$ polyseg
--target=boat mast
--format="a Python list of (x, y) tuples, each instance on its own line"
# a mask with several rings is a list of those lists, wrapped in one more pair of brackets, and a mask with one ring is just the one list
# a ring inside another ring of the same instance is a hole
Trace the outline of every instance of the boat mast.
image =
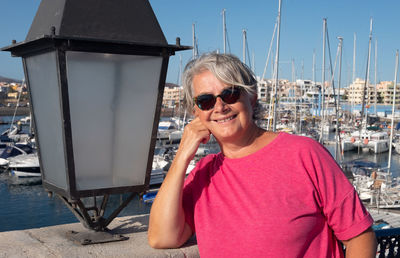
[(338, 86), (337, 100), (336, 115), (336, 143), (335, 147), (336, 147), (335, 155), (335, 159), (338, 160), (338, 157), (340, 157), (341, 150), (341, 144), (338, 144), (341, 142), (340, 137), (339, 128), (339, 124), (340, 104), (340, 99), (341, 79), (341, 75), (342, 57), (343, 37), (338, 37), (339, 41), (339, 57)]
[(277, 97), (277, 90), (279, 86), (279, 79), (278, 75), (279, 67), (279, 54), (280, 36), (280, 32), (281, 14), (282, 0), (279, 0), (278, 14), (277, 23), (277, 33), (276, 52), (275, 58), (274, 73), (275, 79), (274, 92), (273, 99), (274, 97), (273, 108), (273, 130), (275, 133), (276, 129), (276, 111), (278, 98)]
[(178, 130), (181, 130), (183, 127), (183, 122), (181, 118), (181, 111), (182, 113), (181, 104), (181, 96), (182, 88), (181, 83), (182, 65), (182, 56), (183, 55), (179, 54), (179, 61), (180, 59), (179, 68), (179, 74), (177, 82), (178, 82), (177, 84), (179, 88), (179, 98), (178, 107), (179, 119)]
[[(353, 46), (353, 64), (352, 81), (353, 86), (354, 84), (356, 75), (356, 33), (354, 33)], [(354, 85), (353, 87), (352, 91), (353, 91), (351, 102), (351, 111), (350, 116), (352, 117), (353, 112), (354, 108), (354, 100), (355, 102), (354, 95), (354, 90), (355, 92)]]
[[(273, 33), (270, 44), (268, 52), (266, 61), (265, 65), (261, 79), (265, 79), (265, 76), (268, 65), (271, 52), (272, 48), (275, 35), (277, 26), (277, 23), (275, 23)], [(254, 58), (253, 59), (254, 61)]]
[[(370, 22), (370, 29), (369, 40), (368, 55), (367, 62), (366, 73), (363, 91), (362, 106), (361, 115), (361, 119), (363, 119), (365, 108), (365, 96), (367, 92), (367, 90), (369, 79), (370, 58), (371, 48), (372, 34), (372, 30), (373, 22), (371, 17)], [(367, 123), (367, 113), (369, 112), (366, 112), (365, 125), (366, 127)], [(368, 98), (370, 97), (368, 96), (367, 96)], [(360, 136), (361, 138), (361, 135)]]
[(322, 144), (323, 141), (325, 118), (325, 112), (324, 108), (325, 96), (325, 85), (324, 87), (325, 81), (325, 55), (326, 35), (326, 30), (327, 20), (325, 17), (323, 20), (323, 44), (322, 63), (322, 70), (321, 89), (321, 106), (322, 108), (321, 123), (320, 127), (321, 125), (320, 139), (319, 139)]
[(246, 64), (246, 39), (247, 41), (246, 34), (246, 30), (244, 29), (242, 30), (243, 38), (243, 47), (242, 49), (243, 53), (242, 51), (243, 59), (243, 63)]
[(226, 19), (225, 12), (226, 14), (226, 9), (223, 9), (222, 13), (223, 19), (223, 52), (225, 55), (226, 51)]
[[(361, 137), (361, 133), (363, 125), (364, 114), (365, 106), (365, 94), (366, 96), (369, 75), (370, 57), (371, 48), (372, 34), (372, 17), (370, 20), (370, 28), (369, 41), (368, 54), (366, 70), (365, 82), (364, 83), (362, 99), (361, 116), (361, 124), (359, 128), (359, 137), (358, 152), (358, 156), (360, 153)], [(366, 111), (365, 122), (365, 129), (367, 125), (367, 113)]]
[(254, 72), (252, 73), (256, 73), (255, 62), (255, 54), (253, 50), (252, 53), (251, 66), (251, 70)]
[(393, 141), (394, 125), (394, 115), (396, 100), (396, 94), (397, 82), (397, 78), (399, 59), (399, 52), (397, 49), (396, 54), (395, 70), (394, 81), (393, 99), (392, 108), (391, 129), (390, 138), (389, 149), (388, 168), (388, 176), (390, 173), (391, 164), (392, 154), (392, 145)]
[(192, 27), (192, 43), (193, 41), (192, 45), (193, 43), (192, 58), (194, 59), (196, 58), (198, 53), (197, 49), (197, 45), (196, 41), (197, 41), (195, 33), (195, 25), (193, 22)]
[[(292, 69), (292, 88), (294, 103), (293, 101), (294, 117), (294, 128), (293, 128), (295, 133), (298, 133), (297, 129), (297, 97), (296, 93), (295, 76), (295, 67), (294, 60), (293, 57), (291, 61)], [(289, 96), (290, 98), (290, 95)]]
[(315, 97), (314, 91), (315, 93), (316, 83), (315, 68), (316, 60), (315, 49), (313, 50), (313, 54), (312, 63), (313, 61), (312, 68), (312, 74), (313, 88), (313, 92), (312, 90), (313, 94), (312, 103), (313, 112), (314, 114), (312, 115), (317, 115), (317, 112), (315, 108), (315, 102), (314, 95)]
[(374, 111), (375, 117), (377, 114), (377, 40), (375, 40), (375, 52), (374, 71), (375, 69), (374, 74), (375, 85), (374, 90)]
[(352, 78), (353, 84), (354, 82), (356, 78), (355, 78), (356, 62), (356, 33), (354, 33), (353, 46), (353, 65)]

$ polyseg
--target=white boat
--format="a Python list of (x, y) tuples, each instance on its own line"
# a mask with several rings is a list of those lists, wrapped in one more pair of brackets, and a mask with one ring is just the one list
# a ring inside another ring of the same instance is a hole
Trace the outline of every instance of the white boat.
[(30, 172), (14, 170), (12, 170), (11, 169), (10, 174), (19, 178), (26, 178), (37, 177), (41, 177), (41, 175), (40, 171), (38, 172)]
[(37, 153), (33, 153), (29, 154), (24, 154), (9, 158), (8, 169), (10, 170), (10, 174), (15, 176), (18, 177), (39, 177), (41, 176), (38, 155)]
[(9, 164), (9, 159), (16, 156), (21, 155), (26, 155), (34, 152), (35, 150), (30, 143), (15, 143), (13, 144), (8, 144), (4, 150), (0, 153), (0, 168), (7, 169), (7, 168)]
[(179, 129), (178, 124), (174, 121), (172, 119), (168, 120), (163, 120), (159, 122), (157, 137), (157, 139), (163, 143), (164, 144), (175, 144), (180, 142), (182, 135), (183, 131)]
[(158, 185), (162, 183), (165, 177), (165, 170), (167, 166), (172, 158), (169, 149), (161, 147), (157, 147), (156, 146), (152, 164), (152, 169), (150, 177), (150, 185)]
[(365, 150), (370, 151), (376, 154), (379, 153), (385, 152), (389, 150), (390, 140), (387, 132), (362, 129), (360, 134), (359, 129), (353, 132), (350, 137), (343, 139), (342, 143), (342, 147), (343, 151), (348, 151), (359, 147)]

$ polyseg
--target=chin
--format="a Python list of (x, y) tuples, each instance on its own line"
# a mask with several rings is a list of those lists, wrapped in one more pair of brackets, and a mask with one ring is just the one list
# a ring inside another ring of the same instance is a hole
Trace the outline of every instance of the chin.
[(213, 134), (216, 138), (222, 140), (227, 139), (231, 139), (235, 137), (239, 137), (240, 134), (236, 131), (227, 129), (228, 130), (221, 130), (217, 131), (214, 133)]

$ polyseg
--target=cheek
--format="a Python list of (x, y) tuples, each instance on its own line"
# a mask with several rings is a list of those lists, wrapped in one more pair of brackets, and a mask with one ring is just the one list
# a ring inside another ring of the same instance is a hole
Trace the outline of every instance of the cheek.
[(251, 118), (254, 112), (254, 107), (253, 103), (249, 100), (246, 101), (245, 100), (242, 107), (246, 114), (247, 113), (250, 117)]

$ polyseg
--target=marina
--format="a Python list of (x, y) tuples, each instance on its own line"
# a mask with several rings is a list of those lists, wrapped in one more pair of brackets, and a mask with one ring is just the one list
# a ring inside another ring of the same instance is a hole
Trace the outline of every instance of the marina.
[[(334, 239), (335, 248), (327, 248), (336, 254), (353, 253), (362, 249), (354, 243), (361, 238), (365, 252), (375, 256), (373, 232), (363, 230), (364, 239), (353, 232), (346, 237), (346, 222), (331, 224), (338, 218), (351, 218), (350, 214), (367, 215), (355, 195), (347, 209), (345, 199), (336, 193), (353, 193), (353, 187), (373, 218), (373, 228), (378, 241), (377, 257), (399, 256), (400, 224), (400, 101), (396, 94), (400, 87), (397, 81), (400, 51), (396, 50), (396, 65), (392, 68), (392, 56), (398, 42), (391, 31), (390, 10), (383, 4), (347, 4), (346, 9), (330, 3), (328, 9), (315, 3), (284, 3), (282, 8), (282, 0), (257, 4), (257, 8), (245, 8), (227, 3), (202, 3), (204, 10), (192, 3), (190, 12), (183, 5), (173, 9), (152, 1), (125, 1), (115, 5), (101, 1), (94, 7), (90, 1), (84, 1), (78, 6), (67, 0), (55, 3), (50, 0), (43, 0), (25, 39), (19, 42), (5, 30), (4, 36), (13, 43), (0, 49), (22, 59), (25, 76), (11, 74), (8, 68), (0, 71), (0, 88), (0, 203), (3, 208), (0, 213), (1, 252), (9, 256), (29, 256), (38, 251), (56, 256), (69, 255), (69, 249), (77, 256), (108, 256), (119, 252), (117, 245), (103, 245), (99, 248), (69, 248), (70, 244), (88, 245), (132, 239), (146, 250), (134, 252), (142, 257), (151, 257), (159, 247), (175, 247), (182, 242), (157, 231), (172, 220), (168, 217), (183, 210), (177, 204), (179, 192), (163, 190), (174, 187), (172, 178), (183, 180), (202, 158), (223, 148), (227, 156), (257, 149), (274, 134), (263, 133), (261, 138), (248, 128), (282, 133), (280, 137), (295, 138), (283, 133), (311, 138), (326, 148), (351, 184), (347, 183), (321, 146), (312, 142), (326, 159), (315, 180), (308, 167), (303, 174), (302, 163), (293, 163), (290, 171), (273, 164), (286, 165), (289, 156), (303, 156), (305, 146), (284, 144), (273, 153), (282, 156), (281, 160), (272, 158), (271, 151), (266, 155), (274, 162), (262, 164), (274, 169), (265, 174), (260, 168), (255, 174), (243, 174), (239, 166), (234, 166), (247, 184), (235, 185), (229, 177), (236, 174), (226, 173), (226, 191), (210, 192), (197, 180), (193, 192), (202, 191), (195, 205), (196, 233), (200, 248), (204, 239), (200, 230), (218, 217), (235, 220), (233, 233), (242, 232), (240, 236), (229, 238), (215, 234), (210, 250), (218, 250), (222, 253), (251, 254), (258, 246), (255, 235), (262, 241), (263, 232), (270, 231), (269, 220), (274, 223), (293, 211), (299, 210), (285, 200), (272, 204), (285, 194), (284, 187), (288, 187), (288, 193), (304, 184), (312, 191), (319, 190), (320, 182), (336, 183), (327, 191), (321, 191), (304, 202), (306, 209), (319, 198), (325, 202), (316, 209), (323, 211), (328, 236)], [(188, 65), (183, 72), (183, 64), (208, 52), (237, 55), (252, 82), (244, 82), (231, 74), (232, 80), (202, 71), (202, 83), (187, 80)], [(152, 204), (171, 166), (181, 142), (190, 138), (183, 135), (184, 127), (194, 119), (195, 113), (207, 127), (196, 153), (192, 145), (182, 144), (178, 156), (186, 158), (187, 169), (175, 173), (176, 164), (153, 207), (152, 222), (149, 227), (149, 215)], [(214, 109), (219, 98), (224, 104), (248, 103), (244, 112), (240, 109), (226, 117), (200, 112)], [(73, 241), (59, 247), (61, 228), (83, 224), (85, 232), (68, 231), (64, 236)], [(199, 256), (196, 241), (188, 241), (179, 251), (185, 257)], [(271, 191), (256, 187), (256, 183), (272, 175), (278, 179)], [(234, 203), (252, 196), (258, 196), (260, 192), (271, 193), (261, 197), (265, 208), (248, 202)], [(284, 245), (271, 245), (264, 253), (296, 253), (295, 249), (283, 249)], [(290, 242), (304, 237), (270, 234), (271, 238)], [(252, 127), (240, 127), (252, 137), (245, 138), (235, 130), (236, 120)], [(310, 244), (307, 252), (324, 254), (324, 244), (316, 247)], [(186, 240), (187, 226), (183, 231), (181, 222), (174, 232), (165, 227), (172, 236), (183, 232)], [(236, 246), (238, 237), (252, 240), (249, 245)], [(228, 134), (218, 134), (222, 124), (231, 124)], [(301, 19), (292, 12), (302, 13), (315, 7), (315, 11)], [(226, 171), (204, 182), (206, 186), (217, 184), (217, 178)], [(281, 233), (294, 229), (288, 223), (281, 223)], [(268, 51), (266, 45), (271, 24), (274, 28)], [(206, 209), (212, 221), (198, 219)], [(7, 246), (14, 242), (18, 250), (7, 252)], [(191, 111), (191, 98), (200, 110)], [(259, 224), (250, 216), (255, 214), (263, 220)], [(172, 56), (190, 49), (179, 55), (179, 66)], [(305, 216), (296, 216), (307, 221), (310, 212), (304, 212)], [(190, 151), (190, 164), (183, 150)], [(333, 175), (323, 165), (335, 168)], [(294, 186), (281, 179), (289, 177)], [(171, 34), (176, 44), (168, 43)], [(225, 215), (224, 205), (232, 212)], [(192, 247), (188, 256), (183, 249)], [(332, 180), (324, 180), (326, 171)], [(343, 213), (335, 216), (338, 206)], [(183, 110), (185, 102), (189, 107), (188, 112)], [(308, 140), (297, 138), (307, 146)], [(25, 247), (25, 241), (36, 243)], [(202, 209), (202, 200), (209, 208)], [(395, 70), (394, 81), (389, 75)], [(357, 10), (350, 15), (345, 10)], [(207, 22), (201, 17), (207, 12)], [(356, 41), (358, 32), (362, 43)], [(354, 66), (350, 72), (350, 58)], [(22, 20), (31, 15), (24, 13)], [(167, 252), (160, 256), (173, 256)], [(298, 230), (303, 236), (308, 232)]]
[[(31, 175), (17, 176), (18, 169), (3, 167), (0, 177), (0, 186), (1, 202), (7, 209), (0, 210), (0, 220), (5, 223), (0, 223), (0, 231), (7, 231), (41, 227), (76, 222), (76, 218), (56, 196), (49, 197), (41, 185), (40, 176)], [(160, 120), (160, 125), (157, 144), (154, 158), (152, 175), (150, 183), (152, 188), (141, 199), (137, 197), (121, 212), (120, 216), (146, 214), (150, 211), (152, 201), (168, 169), (178, 145), (182, 133), (183, 123), (177, 119), (165, 117)], [(343, 152), (338, 163), (343, 164), (357, 160), (373, 164), (378, 168), (387, 168), (389, 161), (389, 151), (377, 153), (370, 151), (358, 151), (354, 149)], [(194, 160), (190, 165), (187, 174), (193, 168), (197, 160), (210, 153), (215, 153), (220, 151), (212, 138), (208, 144), (202, 144)], [(400, 176), (400, 155), (394, 152), (391, 155), (391, 178), (395, 179)], [(382, 202), (378, 208), (376, 201), (371, 201), (371, 194), (365, 199), (365, 203), (374, 214), (384, 214), (388, 211)], [(324, 140), (325, 146), (335, 157), (335, 132), (327, 132)], [(398, 223), (395, 216), (390, 219), (383, 219), (376, 215), (377, 225), (383, 220), (388, 223), (387, 227), (395, 227)], [(398, 190), (396, 200), (392, 203), (397, 205), (390, 212), (395, 215), (400, 205), (400, 194)], [(8, 124), (0, 126), (0, 130), (4, 131), (9, 128), (13, 117), (4, 117)], [(117, 205), (122, 197), (114, 196), (111, 202)], [(25, 117), (20, 116), (13, 119), (17, 121)], [(361, 181), (353, 180), (355, 187)], [(364, 198), (366, 193), (359, 192)], [(25, 153), (21, 156), (30, 156)], [(307, 127), (303, 127), (305, 133)], [(28, 125), (24, 126), (27, 131)]]

